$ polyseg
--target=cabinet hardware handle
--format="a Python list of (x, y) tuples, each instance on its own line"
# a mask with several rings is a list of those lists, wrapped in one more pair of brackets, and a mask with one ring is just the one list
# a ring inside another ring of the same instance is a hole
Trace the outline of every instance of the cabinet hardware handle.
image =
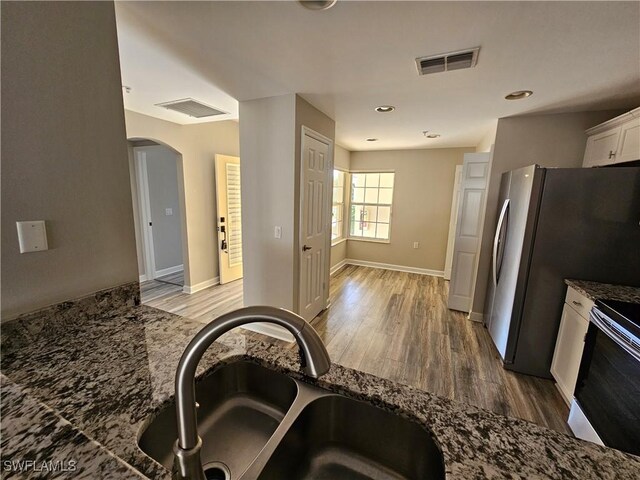
[(581, 306), (583, 305), (579, 302), (574, 300), (575, 301), (572, 301), (573, 304), (577, 306)]
[(611, 150), (609, 153), (608, 158), (611, 159), (614, 157), (615, 157), (616, 153), (615, 152)]

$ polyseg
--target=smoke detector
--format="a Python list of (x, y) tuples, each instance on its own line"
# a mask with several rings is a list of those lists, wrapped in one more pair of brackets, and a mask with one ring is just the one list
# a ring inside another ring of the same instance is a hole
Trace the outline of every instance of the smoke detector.
[(426, 130), (422, 132), (425, 137), (429, 139), (439, 138), (442, 135), (440, 134)]
[(298, 3), (308, 9), (313, 10), (326, 10), (334, 6), (337, 0), (298, 0)]
[(419, 75), (424, 75), (448, 71), (471, 68), (476, 66), (478, 56), (480, 47), (464, 50), (428, 56), (416, 58), (416, 63)]
[(201, 118), (226, 114), (229, 113), (217, 109), (191, 98), (183, 99), (167, 102), (156, 104), (157, 106), (182, 113), (195, 118)]

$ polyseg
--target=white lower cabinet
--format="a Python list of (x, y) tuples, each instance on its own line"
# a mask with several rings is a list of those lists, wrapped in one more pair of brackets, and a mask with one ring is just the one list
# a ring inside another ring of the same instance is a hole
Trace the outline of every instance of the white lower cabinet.
[[(569, 303), (565, 303), (562, 315), (551, 367), (551, 372), (565, 401), (569, 406), (572, 401), (577, 377), (584, 347), (585, 336), (589, 325), (589, 320), (576, 311)], [(581, 295), (569, 287), (567, 297), (573, 299), (577, 296), (583, 299), (582, 305), (593, 304), (591, 300)]]

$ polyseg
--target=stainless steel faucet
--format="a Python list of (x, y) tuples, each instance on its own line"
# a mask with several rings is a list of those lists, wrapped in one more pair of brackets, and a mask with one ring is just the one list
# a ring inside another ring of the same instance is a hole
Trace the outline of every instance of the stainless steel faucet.
[(174, 479), (206, 480), (200, 457), (202, 441), (198, 434), (195, 392), (195, 376), (197, 367), (203, 355), (210, 345), (223, 334), (234, 328), (248, 323), (261, 322), (273, 323), (282, 326), (292, 333), (299, 346), (303, 373), (317, 379), (329, 370), (331, 363), (327, 350), (315, 330), (301, 317), (287, 310), (266, 306), (254, 306), (239, 309), (221, 316), (215, 319), (198, 332), (186, 348), (179, 362), (175, 379), (175, 387), (178, 439), (174, 447), (175, 458), (173, 475)]

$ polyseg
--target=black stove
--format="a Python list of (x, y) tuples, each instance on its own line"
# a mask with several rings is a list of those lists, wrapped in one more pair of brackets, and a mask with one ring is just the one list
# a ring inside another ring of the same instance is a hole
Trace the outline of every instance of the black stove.
[(590, 323), (588, 328), (574, 395), (575, 399), (571, 409), (574, 417), (579, 421), (572, 424), (571, 415), (569, 423), (575, 433), (574, 425), (586, 428), (579, 415), (586, 419), (587, 430), (578, 428), (577, 431), (587, 431), (588, 435), (581, 437), (593, 441), (595, 435), (598, 441), (608, 446), (636, 455), (640, 454), (640, 304), (610, 300), (598, 300), (590, 315)]
[(599, 310), (611, 320), (617, 323), (631, 333), (637, 338), (640, 338), (640, 303), (635, 303), (612, 300), (597, 300), (596, 304)]

